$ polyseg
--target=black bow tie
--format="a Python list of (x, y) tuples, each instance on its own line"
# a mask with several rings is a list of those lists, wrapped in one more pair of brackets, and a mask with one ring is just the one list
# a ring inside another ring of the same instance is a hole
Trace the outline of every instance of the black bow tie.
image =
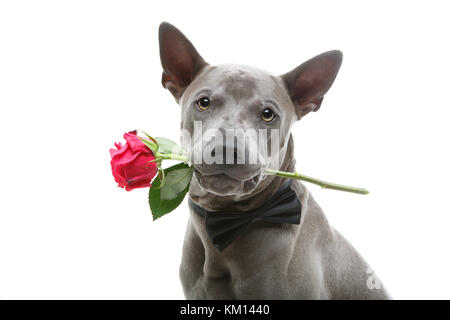
[(289, 180), (268, 200), (261, 206), (257, 209), (249, 211), (234, 212), (220, 211), (208, 211), (196, 204), (189, 197), (189, 206), (198, 214), (205, 217), (205, 223), (206, 231), (212, 243), (219, 251), (223, 251), (229, 244), (243, 233), (254, 222), (260, 220), (268, 222), (282, 224), (286, 223), (293, 224), (299, 224), (301, 216), (301, 203), (296, 194), (291, 188)]

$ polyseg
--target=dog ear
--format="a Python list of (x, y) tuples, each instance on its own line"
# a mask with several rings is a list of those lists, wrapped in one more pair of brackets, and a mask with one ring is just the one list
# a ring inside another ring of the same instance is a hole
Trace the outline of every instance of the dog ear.
[(323, 53), (305, 62), (293, 70), (281, 76), (287, 86), (288, 92), (295, 106), (298, 119), (312, 111), (317, 111), (320, 107), (324, 96), (331, 86), (339, 70), (342, 60), (342, 52), (336, 50)]
[(171, 92), (177, 101), (178, 101), (186, 88), (202, 68), (207, 65), (207, 64), (198, 53), (190, 41), (176, 28), (172, 25), (166, 22), (160, 23), (159, 32), (160, 57), (163, 70), (162, 81), (162, 85)]

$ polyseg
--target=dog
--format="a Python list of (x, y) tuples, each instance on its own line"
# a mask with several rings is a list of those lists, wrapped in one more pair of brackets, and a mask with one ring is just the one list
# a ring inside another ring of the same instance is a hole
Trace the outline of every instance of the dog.
[[(290, 180), (289, 188), (296, 196), (289, 201), (299, 208), (293, 211), (301, 216), (295, 223), (275, 223), (257, 219), (248, 224), (243, 231), (222, 249), (212, 241), (206, 220), (218, 212), (242, 215), (257, 210), (275, 196), (289, 180), (282, 177), (262, 174), (265, 168), (291, 172), (295, 171), (294, 144), (290, 131), (293, 124), (309, 113), (317, 111), (335, 79), (342, 61), (342, 53), (338, 51), (325, 52), (305, 62), (286, 74), (277, 76), (256, 68), (238, 65), (209, 65), (200, 55), (187, 37), (171, 24), (164, 22), (159, 27), (160, 58), (163, 70), (162, 85), (169, 90), (181, 107), (181, 130), (194, 135), (195, 122), (200, 123), (204, 132), (212, 129), (223, 131), (230, 129), (278, 131), (279, 137), (278, 150), (257, 154), (258, 161), (254, 164), (194, 163), (194, 171), (189, 190), (190, 212), (182, 253), (180, 276), (186, 299), (391, 299), (390, 295), (365, 261), (346, 239), (330, 226), (323, 212), (305, 186), (297, 180)], [(188, 143), (182, 139), (182, 145), (191, 159), (196, 157), (196, 145), (212, 154), (220, 153), (236, 160), (236, 146), (219, 145), (211, 139), (201, 135)], [(249, 151), (250, 142), (242, 145), (244, 159), (256, 153)]]

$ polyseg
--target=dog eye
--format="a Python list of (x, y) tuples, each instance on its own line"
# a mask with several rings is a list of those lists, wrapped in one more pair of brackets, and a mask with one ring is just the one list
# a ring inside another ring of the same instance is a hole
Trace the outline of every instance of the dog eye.
[(275, 117), (275, 113), (269, 108), (265, 108), (262, 113), (261, 116), (262, 119), (266, 122), (271, 122)]
[(205, 97), (201, 97), (203, 98), (198, 99), (196, 103), (198, 107), (201, 111), (207, 110), (208, 109), (210, 105), (210, 101), (209, 98)]

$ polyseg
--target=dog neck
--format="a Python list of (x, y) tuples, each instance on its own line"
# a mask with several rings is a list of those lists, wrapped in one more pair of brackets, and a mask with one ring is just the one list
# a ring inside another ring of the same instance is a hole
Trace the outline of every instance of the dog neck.
[[(261, 182), (254, 192), (237, 200), (231, 196), (221, 196), (208, 192), (201, 188), (195, 179), (192, 179), (190, 187), (189, 195), (193, 201), (201, 207), (209, 211), (219, 211), (226, 210), (247, 211), (255, 209), (259, 207), (279, 189), (286, 179), (278, 176), (266, 176)], [(291, 172), (295, 170), (294, 145), (292, 135), (288, 138), (288, 144), (282, 166), (280, 168), (281, 171), (287, 171)]]

